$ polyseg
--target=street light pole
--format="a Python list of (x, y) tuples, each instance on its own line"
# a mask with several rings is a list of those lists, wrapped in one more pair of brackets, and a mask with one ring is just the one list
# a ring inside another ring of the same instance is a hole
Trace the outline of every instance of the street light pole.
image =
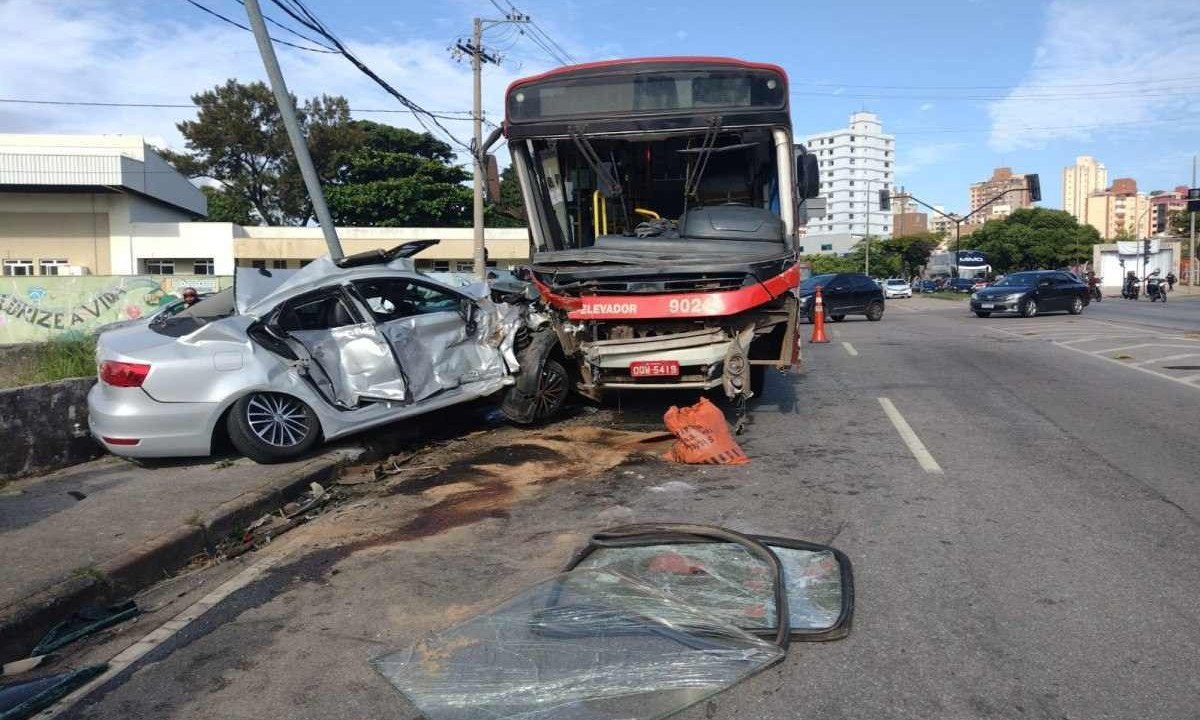
[(342, 258), (344, 254), (325, 200), (322, 188), (297, 117), (295, 106), (286, 85), (257, 0), (244, 0), (247, 13), (272, 90), (316, 216), (320, 224), (331, 258), (336, 261)]

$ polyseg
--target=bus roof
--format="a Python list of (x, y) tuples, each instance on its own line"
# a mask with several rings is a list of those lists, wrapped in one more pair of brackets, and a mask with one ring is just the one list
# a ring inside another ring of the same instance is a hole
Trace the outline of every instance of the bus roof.
[[(719, 114), (731, 125), (790, 125), (787, 74), (779, 65), (752, 62), (726, 57), (692, 56), (671, 56), (612, 60), (565, 66), (512, 82), (506, 91), (504, 133), (508, 138), (567, 136), (576, 122), (586, 122), (590, 133), (674, 130), (705, 126), (712, 115)], [(626, 81), (649, 92), (635, 91), (624, 95), (615, 89)], [(662, 85), (660, 79), (669, 77), (678, 72), (680, 86)], [(733, 90), (720, 77), (739, 78)], [(705, 73), (713, 73), (711, 83), (702, 84)], [(728, 93), (746, 93), (740, 101)], [(649, 105), (638, 106), (643, 99), (651, 100)], [(590, 86), (597, 92), (585, 92)], [(606, 92), (602, 86), (615, 88)]]

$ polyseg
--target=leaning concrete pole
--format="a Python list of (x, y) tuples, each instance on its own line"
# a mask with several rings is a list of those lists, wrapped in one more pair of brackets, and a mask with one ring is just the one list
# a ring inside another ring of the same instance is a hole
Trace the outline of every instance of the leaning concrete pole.
[(304, 137), (299, 124), (295, 107), (282, 75), (261, 11), (258, 0), (245, 0), (246, 11), (282, 118), (316, 216), (320, 224), (331, 258), (335, 260), (341, 259), (344, 254)]

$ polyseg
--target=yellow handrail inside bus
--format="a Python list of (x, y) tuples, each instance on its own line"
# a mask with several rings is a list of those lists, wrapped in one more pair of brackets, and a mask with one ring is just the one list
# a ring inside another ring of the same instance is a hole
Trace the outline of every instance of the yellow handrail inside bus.
[(643, 215), (656, 220), (662, 217), (656, 212), (648, 209), (640, 208), (634, 208), (634, 212), (638, 214)]
[(595, 190), (593, 194), (593, 230), (596, 237), (608, 234), (607, 211), (607, 205), (606, 201), (601, 195), (600, 190)]

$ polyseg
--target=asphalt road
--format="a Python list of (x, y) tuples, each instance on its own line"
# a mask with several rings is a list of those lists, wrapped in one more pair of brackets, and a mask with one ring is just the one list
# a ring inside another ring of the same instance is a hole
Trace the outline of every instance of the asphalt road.
[(1089, 317), (1101, 318), (1114, 321), (1151, 325), (1185, 331), (1200, 331), (1200, 295), (1188, 295), (1178, 292), (1168, 295), (1167, 303), (1151, 302), (1143, 296), (1136, 301), (1107, 297), (1100, 303), (1092, 303), (1089, 307)]
[[(1123, 317), (1113, 325), (1107, 300), (1082, 316), (975, 319), (963, 303), (917, 299), (890, 302), (884, 321), (834, 323), (831, 344), (806, 347), (807, 371), (795, 377), (773, 376), (742, 443), (752, 462), (739, 467), (687, 467), (631, 460), (597, 476), (539, 482), (504, 509), (420, 524), (422, 495), (378, 497), (302, 528), (277, 550), (279, 563), (211, 609), (67, 716), (85, 718), (417, 718), (414, 709), (366, 665), (368, 659), (477, 612), (555, 571), (591, 530), (633, 520), (694, 521), (834, 543), (855, 563), (858, 603), (852, 635), (835, 643), (793, 645), (786, 661), (683, 713), (681, 718), (1186, 718), (1200, 709), (1200, 607), (1195, 594), (1200, 584), (1200, 486), (1200, 385), (1184, 361), (1155, 359), (1185, 355), (1194, 340)], [(663, 409), (659, 397), (623, 402), (591, 417), (643, 428)], [(942, 475), (925, 470), (885, 413), (880, 398), (887, 398), (907, 421)], [(337, 524), (352, 526), (357, 537), (338, 536)]]

